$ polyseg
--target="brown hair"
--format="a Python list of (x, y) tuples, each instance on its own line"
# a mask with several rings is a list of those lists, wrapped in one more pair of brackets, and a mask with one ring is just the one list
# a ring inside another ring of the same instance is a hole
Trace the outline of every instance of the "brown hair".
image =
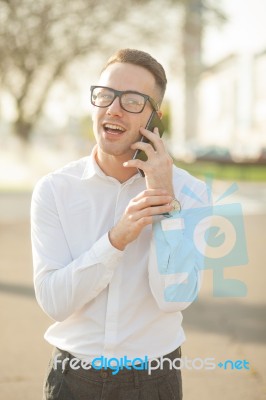
[(159, 101), (161, 102), (164, 96), (166, 88), (167, 80), (166, 76), (165, 71), (161, 64), (154, 59), (151, 55), (145, 52), (139, 50), (131, 49), (121, 49), (111, 56), (102, 70), (102, 72), (110, 65), (114, 63), (128, 63), (140, 66), (146, 69), (151, 72), (155, 79), (155, 81), (160, 93), (160, 97)]

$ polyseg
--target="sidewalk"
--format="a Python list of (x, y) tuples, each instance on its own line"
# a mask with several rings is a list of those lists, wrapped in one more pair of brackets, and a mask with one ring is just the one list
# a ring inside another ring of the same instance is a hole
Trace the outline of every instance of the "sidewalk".
[[(250, 364), (250, 370), (236, 370), (217, 368), (213, 370), (195, 369), (183, 369), (184, 400), (266, 400), (266, 383), (264, 362), (266, 355), (265, 344), (266, 340), (265, 317), (266, 296), (265, 291), (265, 237), (266, 215), (261, 207), (254, 213), (246, 214), (245, 220), (249, 257), (249, 266), (229, 268), (226, 272), (226, 278), (241, 279), (248, 287), (248, 295), (244, 298), (218, 298), (212, 296), (212, 271), (206, 271), (203, 287), (198, 301), (183, 312), (184, 324), (187, 340), (182, 349), (182, 358), (194, 359), (199, 358), (213, 358), (217, 361), (234, 360), (247, 360)], [(42, 384), (45, 371), (52, 349), (43, 339), (44, 332), (51, 322), (45, 315), (36, 303), (32, 286), (32, 270), (29, 222), (28, 218), (30, 194), (16, 195), (0, 195), (0, 244), (1, 256), (0, 299), (1, 304), (0, 315), (2, 329), (0, 333), (2, 349), (0, 363), (0, 398), (7, 400), (34, 400), (41, 399)], [(248, 193), (257, 193), (254, 189)], [(254, 201), (248, 197), (247, 202)]]
[(266, 215), (253, 215), (245, 218), (249, 258), (249, 265), (245, 267), (239, 267), (229, 268), (230, 271), (226, 271), (226, 277), (243, 281), (248, 286), (248, 296), (243, 298), (215, 298), (212, 293), (213, 285), (212, 280), (213, 276), (211, 271), (205, 271), (205, 278), (201, 292), (199, 301), (190, 306), (183, 314), (184, 320), (184, 328), (188, 339), (183, 347), (183, 356), (187, 355), (190, 359), (199, 358), (215, 358), (216, 363), (225, 361), (229, 359), (233, 361), (242, 360), (248, 360), (250, 369), (232, 370), (230, 364), (226, 370), (218, 368), (214, 370), (185, 370), (183, 374), (184, 380), (184, 386), (185, 400), (261, 400), (266, 399), (265, 359), (266, 355), (266, 319), (265, 310), (266, 306), (265, 283), (265, 233)]

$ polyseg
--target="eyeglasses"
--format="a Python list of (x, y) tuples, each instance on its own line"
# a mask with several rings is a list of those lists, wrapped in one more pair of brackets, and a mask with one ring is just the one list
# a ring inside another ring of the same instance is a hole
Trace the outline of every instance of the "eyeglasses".
[(120, 107), (124, 110), (131, 113), (140, 113), (143, 111), (147, 101), (149, 101), (152, 106), (155, 110), (158, 110), (158, 105), (150, 96), (134, 91), (119, 91), (108, 87), (100, 86), (91, 86), (91, 102), (94, 106), (102, 108), (109, 107), (114, 101), (119, 96)]

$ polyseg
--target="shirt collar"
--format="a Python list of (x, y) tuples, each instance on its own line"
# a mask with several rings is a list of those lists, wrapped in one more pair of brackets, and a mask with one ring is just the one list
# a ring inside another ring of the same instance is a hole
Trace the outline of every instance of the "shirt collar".
[(92, 150), (92, 152), (90, 156), (89, 156), (81, 179), (83, 180), (92, 178), (93, 176), (98, 175), (105, 176), (105, 175), (98, 165), (95, 158), (97, 149), (97, 145), (95, 145)]

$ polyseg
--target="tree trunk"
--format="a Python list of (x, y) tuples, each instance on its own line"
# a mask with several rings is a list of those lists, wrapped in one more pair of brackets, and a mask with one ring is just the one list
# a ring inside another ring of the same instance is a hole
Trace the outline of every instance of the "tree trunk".
[(28, 122), (23, 120), (22, 118), (19, 118), (15, 121), (14, 126), (15, 133), (23, 142), (27, 143), (29, 140), (33, 124), (32, 122)]
[(201, 55), (201, 47), (203, 23), (202, 22), (202, 0), (188, 0), (184, 2), (184, 9), (185, 11), (184, 16), (183, 39), (184, 69), (185, 93), (185, 114), (184, 119), (185, 141), (188, 141), (197, 137), (198, 124), (198, 107), (197, 88), (202, 68)]

